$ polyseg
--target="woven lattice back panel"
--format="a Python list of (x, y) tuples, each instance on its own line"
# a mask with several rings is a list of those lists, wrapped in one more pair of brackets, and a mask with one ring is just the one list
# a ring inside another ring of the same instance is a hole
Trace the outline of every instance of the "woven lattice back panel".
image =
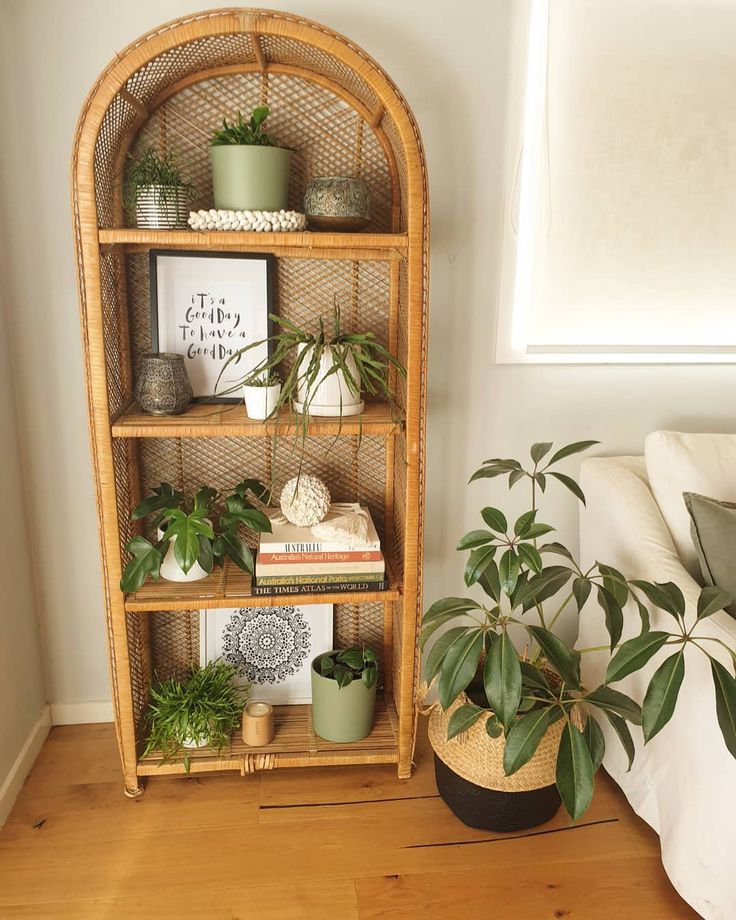
[[(340, 306), (345, 328), (373, 333), (381, 344), (388, 345), (390, 285), (388, 262), (372, 261), (355, 262), (339, 260), (277, 259), (275, 269), (274, 312), (308, 330), (316, 330), (319, 317), (331, 318), (335, 298)], [(151, 351), (149, 257), (147, 253), (132, 253), (127, 258), (127, 276), (130, 334), (133, 368), (137, 370), (142, 355)], [(108, 367), (108, 373), (113, 381), (122, 369), (115, 354)]]
[(104, 334), (104, 349), (107, 372), (107, 385), (109, 409), (111, 417), (118, 413), (130, 402), (132, 385), (129, 370), (129, 345), (126, 312), (122, 297), (122, 286), (124, 267), (120, 254), (113, 252), (105, 252), (100, 258), (101, 299)]
[[(260, 45), (271, 70), (264, 75), (256, 71), (218, 75), (197, 81), (196, 74), (210, 74), (220, 68), (248, 67), (256, 62), (252, 39), (247, 33), (202, 38), (169, 50), (146, 64), (127, 81), (124, 92), (115, 97), (104, 118), (95, 149), (95, 185), (99, 227), (113, 227), (119, 221), (119, 187), (123, 153), (131, 143), (152, 143), (160, 149), (166, 146), (176, 154), (185, 177), (196, 189), (195, 207), (210, 207), (212, 202), (208, 141), (225, 116), (231, 118), (238, 109), (246, 113), (265, 102), (273, 109), (267, 127), (278, 143), (294, 150), (290, 188), (290, 206), (300, 211), (307, 182), (317, 175), (358, 175), (367, 180), (374, 204), (370, 230), (391, 231), (393, 211), (405, 213), (401, 191), (406, 192), (406, 171), (400, 142), (392, 119), (383, 114), (375, 92), (362, 77), (331, 55), (309, 45), (281, 36), (261, 36)], [(374, 129), (343, 97), (345, 93), (363, 105), (386, 133), (396, 167), (391, 166)], [(189, 83), (159, 104), (159, 98), (182, 79)], [(337, 93), (315, 81), (326, 79), (341, 88)], [(401, 183), (395, 195), (390, 184), (393, 170)], [(300, 69), (301, 74), (279, 72), (279, 65)], [(153, 106), (141, 127), (141, 114)]]
[[(194, 664), (200, 664), (200, 637), (201, 613), (195, 612), (162, 611), (150, 615), (151, 672), (159, 679), (166, 679), (173, 676), (182, 679)], [(362, 604), (336, 604), (333, 610), (333, 627), (334, 647), (341, 648), (357, 645), (369, 645), (376, 651), (382, 664), (384, 660), (383, 608), (380, 603)], [(135, 682), (134, 693), (138, 708), (141, 712), (148, 697), (148, 683), (143, 679)]]
[(209, 139), (225, 118), (234, 119), (238, 110), (246, 114), (259, 104), (268, 103), (272, 113), (267, 121), (268, 132), (279, 145), (293, 150), (290, 177), (289, 202), (292, 209), (302, 211), (306, 184), (317, 175), (359, 175), (367, 181), (372, 194), (372, 219), (369, 228), (378, 231), (390, 230), (391, 217), (391, 187), (386, 157), (375, 134), (352, 107), (333, 92), (301, 77), (272, 73), (264, 81), (259, 73), (239, 73), (208, 79), (185, 88), (156, 109), (139, 134), (136, 145), (152, 144), (159, 150), (168, 149), (174, 153), (185, 177), (195, 188), (194, 208), (211, 208), (212, 198)]
[[(205, 483), (228, 493), (241, 479), (254, 477), (272, 482), (277, 496), (285, 482), (298, 473), (301, 450), (295, 450), (295, 438), (281, 437), (274, 440), (270, 438), (240, 438), (142, 439), (139, 446), (142, 486), (146, 492), (164, 480), (190, 495)], [(334, 501), (357, 501), (369, 507), (378, 531), (382, 536), (384, 528), (385, 458), (386, 444), (385, 438), (364, 436), (361, 440), (357, 437), (311, 437), (306, 440), (303, 467), (304, 472), (317, 474), (327, 483)], [(257, 537), (252, 535), (248, 538), (255, 544)]]

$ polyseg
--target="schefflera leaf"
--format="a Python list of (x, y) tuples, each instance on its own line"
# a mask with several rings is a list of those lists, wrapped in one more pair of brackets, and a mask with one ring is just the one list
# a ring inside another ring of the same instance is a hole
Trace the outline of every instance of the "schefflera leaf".
[(568, 720), (563, 728), (558, 755), (556, 774), (557, 787), (567, 812), (574, 821), (583, 815), (589, 806), (593, 796), (594, 786), (594, 765), (582, 732)]

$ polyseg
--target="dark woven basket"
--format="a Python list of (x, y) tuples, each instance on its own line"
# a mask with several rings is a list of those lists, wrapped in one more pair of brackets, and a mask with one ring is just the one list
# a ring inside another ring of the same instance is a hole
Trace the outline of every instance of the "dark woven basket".
[(560, 807), (561, 799), (555, 784), (532, 790), (515, 792), (505, 792), (484, 788), (465, 779), (456, 773), (435, 754), (434, 758), (436, 782), (439, 794), (454, 814), (465, 824), (474, 828), (502, 832), (511, 832), (530, 828), (546, 822), (554, 816)]

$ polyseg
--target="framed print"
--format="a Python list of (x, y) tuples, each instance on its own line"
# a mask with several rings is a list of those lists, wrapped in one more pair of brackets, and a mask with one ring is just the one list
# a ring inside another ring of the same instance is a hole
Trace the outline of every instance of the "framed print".
[[(266, 339), (270, 334), (269, 314), (273, 309), (273, 256), (267, 254), (217, 253), (171, 250), (150, 250), (151, 326), (152, 352), (171, 352), (183, 355), (195, 399), (240, 402), (240, 394), (214, 398), (215, 387), (223, 366), (234, 353), (252, 343)], [(219, 391), (225, 390), (243, 377), (269, 354), (266, 342), (230, 364), (218, 387)]]
[(330, 603), (313, 605), (209, 609), (201, 611), (200, 628), (200, 662), (202, 666), (218, 658), (237, 667), (239, 679), (252, 684), (249, 698), (274, 704), (311, 704), (311, 662), (316, 655), (333, 649), (333, 607)]

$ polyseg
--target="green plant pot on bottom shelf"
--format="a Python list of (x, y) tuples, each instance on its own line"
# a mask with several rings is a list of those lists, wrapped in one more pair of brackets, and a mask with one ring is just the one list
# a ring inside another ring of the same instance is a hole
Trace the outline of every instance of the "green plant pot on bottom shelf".
[(373, 726), (376, 700), (377, 668), (373, 665), (373, 675), (370, 687), (361, 676), (353, 677), (342, 687), (334, 677), (320, 673), (322, 660), (342, 653), (331, 651), (318, 656), (313, 660), (311, 668), (312, 696), (312, 715), (314, 731), (319, 736), (328, 741), (343, 743), (359, 741), (369, 735)]

